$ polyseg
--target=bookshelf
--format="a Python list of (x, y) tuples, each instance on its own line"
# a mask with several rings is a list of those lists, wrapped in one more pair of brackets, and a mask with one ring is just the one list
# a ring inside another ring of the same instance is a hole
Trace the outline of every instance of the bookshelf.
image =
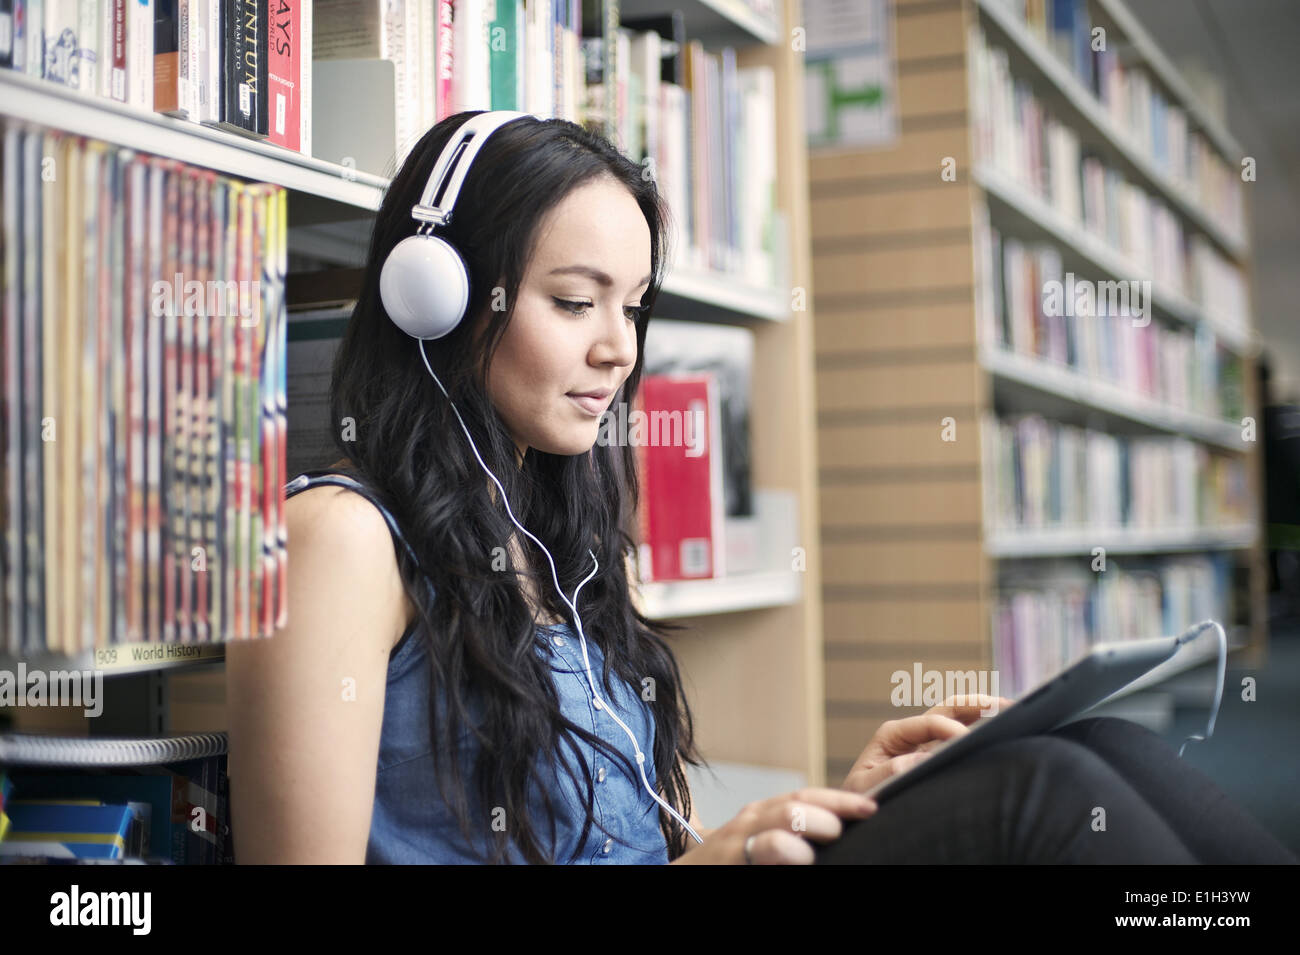
[[(1231, 202), (1210, 202), (1152, 152), (1008, 0), (893, 0), (899, 136), (886, 147), (813, 153), (809, 158), (818, 409), (828, 779), (840, 779), (878, 723), (907, 713), (890, 704), (891, 674), (920, 662), (925, 669), (975, 671), (1007, 666), (995, 623), (999, 597), (1024, 591), (1050, 595), (1037, 606), (1060, 611), (1059, 570), (1077, 586), (1102, 588), (1089, 564), (1100, 546), (1126, 588), (1159, 579), (1166, 604), (1200, 606), (1195, 588), (1175, 589), (1206, 571), (1197, 561), (1224, 561), (1219, 593), (1231, 648), (1258, 660), (1266, 650), (1265, 575), (1260, 528), (1260, 454), (1238, 418), (1258, 416), (1252, 367), (1260, 344), (1247, 316), (1238, 322), (1185, 287), (1155, 279), (1152, 268), (999, 163), (979, 139), (991, 108), (977, 97), (985, 82), (976, 31), (1005, 58), (1005, 68), (1078, 146), (1166, 211), (1186, 242), (1200, 242), (1250, 280), (1245, 209), (1234, 223)], [(994, 525), (988, 503), (1004, 482), (986, 442), (987, 421), (1029, 414), (1131, 442), (1189, 442), (1243, 478), (1244, 512), (1241, 520), (1168, 526)], [(1213, 415), (1034, 352), (990, 340), (984, 329), (991, 278), (983, 223), (1004, 239), (1052, 249), (1057, 265), (1096, 282), (1150, 278), (1150, 324), (1210, 350), (1217, 368), (1239, 368), (1241, 416), (1230, 399)], [(1244, 151), (1204, 109), (1121, 0), (1084, 0), (1093, 26), (1101, 26), (1129, 76), (1136, 72), (1185, 116), (1186, 129), (1234, 175)], [(1163, 666), (1153, 681), (1209, 659), (1209, 641)], [(994, 134), (994, 150), (1014, 151), (1025, 132)], [(940, 175), (945, 158), (955, 166), (955, 178)]]
[[(779, 257), (770, 287), (753, 287), (728, 276), (683, 267), (669, 272), (658, 311), (674, 318), (743, 324), (756, 336), (752, 420), (752, 476), (755, 489), (772, 490), (794, 504), (803, 549), (816, 554), (814, 395), (811, 311), (792, 309), (789, 288), (810, 285), (806, 156), (802, 142), (801, 60), (781, 39), (797, 21), (797, 5), (777, 3), (778, 20), (765, 19), (735, 0), (681, 0), (667, 5), (635, 0), (622, 4), (624, 16), (647, 16), (666, 9), (682, 9), (689, 37), (701, 39), (710, 53), (722, 46), (738, 47), (737, 65), (770, 65), (776, 77), (778, 243), (790, 252)], [(820, 782), (824, 762), (819, 571), (811, 558), (807, 570), (782, 569), (790, 560), (780, 553), (773, 570), (716, 580), (645, 584), (638, 597), (649, 616), (686, 622), (692, 628), (673, 639), (697, 722), (700, 746), (710, 759), (793, 772), (813, 783)], [(387, 185), (385, 178), (213, 128), (78, 93), (26, 75), (0, 70), (0, 119), (49, 128), (202, 167), (233, 178), (275, 184), (288, 190), (288, 253), (354, 266)], [(108, 697), (143, 702), (149, 720), (133, 722), (139, 733), (219, 733), (225, 729), (223, 648), (209, 645), (193, 658), (162, 661), (141, 659), (141, 647), (118, 646), (111, 661), (100, 651), (71, 656), (33, 655), (22, 659), (28, 666), (97, 667), (116, 691)], [(67, 737), (99, 736), (107, 727), (70, 710), (15, 710), (15, 734), (36, 732)], [(15, 735), (0, 755), (25, 752)]]

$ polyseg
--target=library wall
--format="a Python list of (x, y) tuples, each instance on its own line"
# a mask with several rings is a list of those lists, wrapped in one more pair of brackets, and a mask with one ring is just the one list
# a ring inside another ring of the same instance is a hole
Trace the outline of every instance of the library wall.
[[(989, 666), (983, 592), (988, 572), (980, 537), (979, 419), (988, 400), (975, 355), (974, 286), (966, 101), (965, 15), (960, 2), (900, 2), (895, 5), (899, 137), (887, 148), (814, 153), (809, 160), (816, 323), (815, 328), (824, 608), (828, 778), (838, 783), (880, 723), (915, 711), (891, 705), (891, 673), (920, 661), (926, 669), (975, 669)], [(945, 157), (955, 165), (955, 182), (941, 177)], [(945, 419), (953, 426), (944, 441)]]

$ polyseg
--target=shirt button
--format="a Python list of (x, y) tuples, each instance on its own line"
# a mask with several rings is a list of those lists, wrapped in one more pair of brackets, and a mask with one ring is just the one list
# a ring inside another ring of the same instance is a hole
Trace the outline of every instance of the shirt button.
[(557, 634), (552, 637), (552, 642), (556, 647), (560, 647), (564, 646), (566, 641), (562, 635)]
[(603, 705), (599, 699), (594, 699), (593, 704), (594, 708), (599, 711), (603, 709)]
[(608, 854), (610, 850), (612, 843), (612, 839), (607, 839), (604, 844), (602, 851), (603, 853)]
[(598, 783), (603, 782), (605, 778), (605, 771), (604, 767), (599, 767), (597, 772), (596, 779)]

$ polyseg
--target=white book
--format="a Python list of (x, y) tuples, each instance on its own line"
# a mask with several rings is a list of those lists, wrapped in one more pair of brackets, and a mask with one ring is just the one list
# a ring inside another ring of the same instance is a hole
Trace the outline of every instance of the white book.
[(760, 286), (771, 286), (775, 281), (776, 259), (785, 253), (778, 247), (775, 217), (776, 159), (777, 148), (775, 113), (775, 73), (769, 66), (738, 69), (737, 78), (742, 95), (744, 121), (744, 138), (740, 153), (743, 193), (739, 199), (741, 219), (740, 236), (743, 267), (749, 283)]
[(37, 78), (42, 78), (44, 74), (43, 44), (44, 16), (43, 10), (45, 0), (28, 0), (26, 8), (26, 17), (24, 28), (26, 73)]
[(646, 157), (654, 157), (658, 154), (659, 138), (659, 90), (662, 67), (661, 53), (662, 49), (661, 36), (653, 30), (634, 33), (630, 45), (630, 71), (638, 80), (639, 96), (633, 110), (635, 121), (641, 125), (639, 135)]
[(154, 5), (153, 0), (127, 0), (127, 79), (129, 104), (145, 111), (153, 111), (153, 25)]
[(102, 49), (100, 24), (102, 4), (97, 0), (80, 0), (78, 15), (79, 90), (88, 95), (99, 95), (99, 74), (101, 67)]
[(491, 109), (487, 6), (486, 0), (458, 0), (455, 6), (454, 30), (453, 89), (453, 112)]
[(199, 89), (198, 120), (203, 123), (214, 124), (221, 121), (220, 95), (221, 91), (221, 0), (199, 0), (199, 40), (199, 63), (198, 67)]
[(78, 16), (79, 0), (45, 0), (43, 22), (44, 79), (76, 89), (78, 84)]
[(299, 45), (300, 67), (299, 83), (301, 88), (300, 105), (300, 153), (305, 156), (312, 156), (312, 79), (313, 57), (313, 3), (308, 0), (300, 5), (300, 34)]
[(418, 62), (417, 80), (418, 100), (420, 106), (419, 119), (419, 128), (422, 135), (435, 124), (436, 100), (434, 79), (435, 41), (434, 32), (436, 21), (436, 0), (421, 0), (415, 4), (417, 12), (417, 34)]

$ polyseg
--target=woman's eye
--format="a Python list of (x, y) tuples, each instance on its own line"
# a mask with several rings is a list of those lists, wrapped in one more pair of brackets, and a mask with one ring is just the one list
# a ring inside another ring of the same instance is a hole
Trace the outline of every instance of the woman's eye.
[(557, 305), (574, 314), (581, 315), (587, 308), (591, 307), (591, 303), (587, 302), (566, 300), (558, 298), (553, 298)]
[[(553, 299), (558, 306), (575, 315), (583, 315), (588, 308), (593, 307), (591, 302), (569, 300), (553, 297)], [(625, 318), (631, 321), (637, 321), (646, 310), (646, 307), (626, 306), (624, 310)]]

